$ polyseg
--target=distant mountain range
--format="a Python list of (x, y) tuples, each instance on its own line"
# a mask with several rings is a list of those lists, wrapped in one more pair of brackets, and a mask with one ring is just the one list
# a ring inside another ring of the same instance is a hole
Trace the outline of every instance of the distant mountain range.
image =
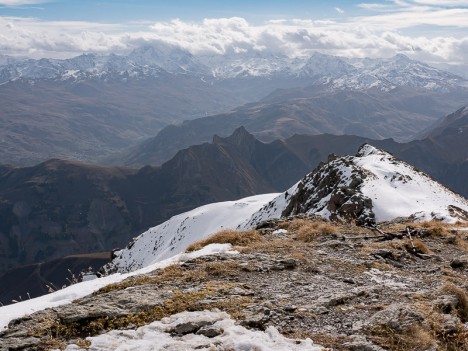
[(157, 135), (126, 151), (108, 158), (107, 162), (135, 167), (146, 165), (158, 165), (173, 157), (178, 150), (197, 144), (211, 140), (212, 135), (228, 136), (238, 127), (243, 126), (256, 137), (263, 141), (270, 141), (280, 138), (288, 138), (295, 134), (303, 134), (316, 135), (326, 133), (338, 135), (355, 135), (375, 139), (395, 138), (398, 142), (413, 138), (427, 128), (448, 111), (454, 111), (449, 106), (459, 106), (468, 100), (468, 93), (461, 92), (444, 95), (407, 88), (396, 88), (390, 92), (373, 89), (362, 91), (343, 91), (329, 92), (320, 87), (299, 88), (278, 90), (256, 103), (252, 103), (225, 113), (214, 116), (199, 118), (163, 128)]
[(372, 88), (388, 91), (401, 86), (431, 90), (447, 90), (462, 86), (468, 87), (467, 81), (463, 78), (411, 59), (401, 54), (385, 59), (352, 59), (315, 53), (309, 56), (291, 58), (286, 56), (257, 53), (248, 53), (202, 56), (195, 56), (186, 50), (176, 46), (161, 43), (151, 46), (145, 46), (135, 49), (127, 55), (109, 54), (105, 55), (87, 54), (64, 60), (52, 59), (3, 59), (0, 68), (0, 84), (20, 79), (33, 81), (39, 79), (80, 82), (94, 78), (105, 80), (158, 77), (164, 72), (176, 75), (189, 75), (211, 80), (224, 80), (243, 77), (266, 77), (270, 78), (301, 77), (312, 78), (317, 85), (328, 84), (331, 90), (341, 89), (364, 90)]
[[(408, 140), (442, 116), (466, 103), (468, 85), (465, 79), (400, 55), (386, 59), (349, 59), (318, 54), (301, 58), (265, 55), (195, 56), (180, 48), (162, 45), (138, 48), (127, 55), (106, 55), (86, 54), (66, 60), (46, 59), (39, 60), (4, 58), (0, 61), (0, 103), (0, 147), (0, 162), (18, 165), (30, 165), (55, 157), (97, 162), (107, 155), (133, 147), (143, 140), (153, 137), (167, 125), (202, 117), (225, 113), (228, 117), (237, 116), (222, 130), (211, 128), (198, 139), (189, 138), (184, 142), (175, 138), (159, 158), (157, 164), (170, 159), (179, 148), (206, 141), (215, 133), (226, 137), (242, 124), (263, 140), (287, 137), (298, 131), (302, 133), (319, 133), (356, 134), (374, 138), (394, 137), (400, 140)], [(253, 106), (236, 107), (268, 97)], [(257, 130), (251, 127), (246, 119), (257, 126)], [(183, 128), (193, 125), (182, 123)]]

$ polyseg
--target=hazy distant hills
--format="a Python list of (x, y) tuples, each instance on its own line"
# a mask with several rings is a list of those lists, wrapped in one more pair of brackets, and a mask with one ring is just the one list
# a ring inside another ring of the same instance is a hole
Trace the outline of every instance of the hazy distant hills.
[[(195, 56), (180, 48), (161, 44), (155, 46), (138, 48), (127, 55), (107, 55), (87, 54), (65, 60), (47, 59), (39, 60), (4, 58), (0, 64), (0, 162), (18, 165), (30, 165), (55, 157), (98, 162), (102, 157), (134, 146), (146, 138), (154, 137), (161, 129), (169, 124), (206, 116), (225, 114), (230, 120), (222, 130), (212, 125), (181, 133), (182, 141), (171, 132), (171, 142), (156, 160), (158, 164), (169, 159), (182, 147), (209, 140), (214, 133), (226, 136), (242, 124), (264, 141), (289, 136), (295, 133), (341, 133), (356, 134), (374, 138), (391, 137), (406, 140), (439, 118), (466, 102), (468, 82), (462, 78), (400, 55), (385, 59), (351, 59), (317, 54), (307, 57), (292, 58), (258, 53), (211, 56)], [(294, 90), (276, 92), (267, 99), (254, 105), (233, 109), (248, 102), (258, 101), (279, 88)], [(201, 134), (202, 138), (192, 138), (189, 134)]]
[(249, 100), (240, 94), (235, 94), (221, 86), (213, 86), (191, 76), (174, 76), (161, 71), (158, 78), (120, 80), (92, 80), (72, 83), (65, 81), (35, 80), (33, 85), (28, 81), (22, 79), (0, 86), (0, 122), (2, 126), (0, 130), (0, 162), (21, 165), (29, 165), (54, 157), (61, 157), (82, 160), (96, 160), (99, 156), (110, 153), (135, 144), (138, 140), (153, 136), (164, 126), (181, 120), (229, 110)]
[(272, 192), (289, 186), (310, 168), (310, 162), (295, 155), (284, 142), (264, 144), (256, 140), (242, 128), (227, 139), (216, 138), (212, 144), (204, 144), (181, 151), (171, 160), (160, 167), (145, 167), (139, 170), (113, 167), (104, 167), (68, 161), (51, 160), (33, 167), (6, 169), (0, 177), (0, 272), (19, 265), (42, 261), (77, 253), (100, 252), (125, 245), (136, 234), (169, 218), (174, 215), (207, 203), (240, 198), (253, 194)]
[(305, 134), (314, 135), (326, 133), (339, 135), (344, 134), (354, 135), (376, 139), (394, 138), (400, 141), (408, 140), (442, 116), (453, 110), (450, 106), (458, 107), (468, 100), (468, 94), (464, 92), (444, 94), (406, 88), (397, 88), (389, 92), (373, 89), (362, 91), (340, 90), (332, 93), (323, 87), (299, 88), (278, 90), (256, 103), (252, 103), (223, 114), (186, 121), (179, 125), (167, 126), (156, 135), (134, 148), (108, 159), (111, 163), (138, 166), (149, 164), (158, 165), (169, 159), (180, 149), (210, 140), (213, 134), (226, 136), (242, 125), (260, 140), (267, 141), (289, 137), (295, 134)]

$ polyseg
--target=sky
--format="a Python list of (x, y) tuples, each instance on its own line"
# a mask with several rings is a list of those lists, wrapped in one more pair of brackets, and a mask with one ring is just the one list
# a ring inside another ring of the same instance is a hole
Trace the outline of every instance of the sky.
[(207, 55), (257, 52), (295, 56), (307, 55), (314, 51), (349, 57), (388, 57), (400, 53), (431, 63), (468, 65), (468, 0), (330, 0), (326, 1), (308, 0), (235, 0), (96, 0), (0, 0), (0, 54), (14, 56), (62, 58), (75, 56), (85, 52), (106, 53), (126, 53), (139, 46), (163, 41), (180, 46), (195, 54)]

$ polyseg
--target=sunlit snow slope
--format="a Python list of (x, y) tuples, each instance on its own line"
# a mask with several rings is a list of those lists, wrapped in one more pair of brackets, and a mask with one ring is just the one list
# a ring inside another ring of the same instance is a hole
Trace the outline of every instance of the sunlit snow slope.
[(120, 272), (132, 271), (172, 256), (185, 250), (190, 244), (222, 229), (234, 229), (264, 205), (279, 194), (266, 194), (244, 198), (240, 200), (223, 202), (206, 205), (173, 217), (160, 225), (150, 229), (138, 237), (123, 250), (116, 253), (117, 257), (113, 262), (114, 267)]

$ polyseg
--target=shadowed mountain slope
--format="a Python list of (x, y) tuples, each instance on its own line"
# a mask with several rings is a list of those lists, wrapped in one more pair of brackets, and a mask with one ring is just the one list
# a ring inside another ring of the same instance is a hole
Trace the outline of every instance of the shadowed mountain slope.
[(229, 138), (214, 137), (213, 143), (195, 146), (181, 151), (171, 160), (160, 167), (145, 167), (139, 170), (124, 168), (99, 166), (69, 161), (51, 160), (33, 167), (23, 168), (2, 168), (0, 181), (0, 273), (19, 265), (42, 261), (77, 253), (105, 251), (125, 245), (134, 235), (179, 213), (207, 203), (235, 199), (254, 194), (272, 192), (284, 189), (310, 169), (306, 159), (301, 159), (281, 141), (265, 144), (258, 141), (241, 127)]
[(0, 303), (7, 304), (14, 300), (18, 301), (41, 296), (49, 292), (48, 285), (54, 290), (60, 289), (64, 285), (70, 285), (72, 282), (72, 274), (78, 279), (80, 271), (87, 271), (90, 267), (95, 271), (108, 262), (111, 258), (109, 252), (104, 253), (69, 256), (53, 260), (43, 263), (39, 263), (16, 268), (0, 276)]

